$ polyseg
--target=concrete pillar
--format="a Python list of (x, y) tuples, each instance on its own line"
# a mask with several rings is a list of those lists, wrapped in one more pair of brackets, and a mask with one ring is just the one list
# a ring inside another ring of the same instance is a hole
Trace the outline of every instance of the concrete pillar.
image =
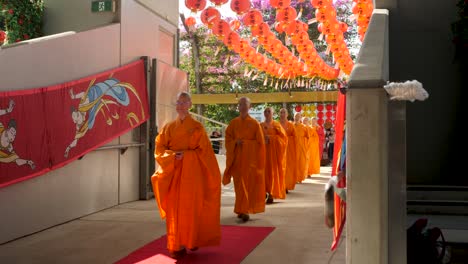
[(346, 238), (347, 246), (347, 264), (388, 264), (388, 188), (387, 155), (388, 144), (387, 135), (387, 93), (382, 89), (368, 89), (351, 89), (347, 94), (347, 117), (346, 121), (347, 139), (347, 230)]
[(350, 78), (346, 101), (347, 157), (347, 189), (346, 264), (406, 264), (406, 102), (389, 101), (388, 96), (383, 88), (389, 77), (388, 31), (389, 24), (388, 19), (389, 15), (388, 10), (375, 9), (357, 60)]

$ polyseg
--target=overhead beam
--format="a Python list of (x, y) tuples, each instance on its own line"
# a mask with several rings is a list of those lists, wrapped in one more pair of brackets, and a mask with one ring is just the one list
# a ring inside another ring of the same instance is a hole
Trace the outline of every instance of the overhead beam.
[(325, 102), (336, 102), (338, 97), (338, 91), (311, 91), (307, 92), (285, 92), (263, 93), (253, 93), (209, 94), (192, 94), (192, 104), (199, 104), (208, 105), (217, 104), (237, 104), (238, 98), (244, 97), (248, 97), (252, 103), (302, 103)]

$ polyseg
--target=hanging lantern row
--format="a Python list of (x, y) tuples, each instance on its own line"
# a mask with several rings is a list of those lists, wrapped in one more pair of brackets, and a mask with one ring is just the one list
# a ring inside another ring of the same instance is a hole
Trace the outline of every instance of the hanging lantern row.
[[(277, 22), (274, 28), (280, 33), (285, 32), (290, 37), (292, 42), (295, 46), (305, 64), (305, 68), (313, 72), (322, 78), (327, 80), (336, 79), (340, 71), (328, 65), (318, 54), (313, 43), (309, 38), (307, 31), (309, 26), (305, 23), (296, 19), (297, 13), (295, 9), (289, 6), (285, 7), (276, 9), (276, 18)], [(283, 6), (279, 2), (274, 5), (276, 6)]]
[(373, 4), (373, 0), (353, 0), (352, 11), (356, 19), (356, 22), (358, 26), (357, 30), (361, 41), (363, 41), (365, 34), (367, 30), (374, 7)]
[(311, 3), (316, 10), (315, 14), (317, 22), (319, 22), (318, 26), (318, 31), (324, 36), (330, 51), (331, 51), (334, 59), (340, 69), (345, 73), (349, 75), (351, 73), (354, 63), (350, 56), (349, 51), (345, 42), (343, 33), (347, 31), (348, 27), (346, 23), (338, 21), (336, 17), (336, 11), (331, 0), (311, 0)]
[[(296, 20), (297, 14), (296, 10), (290, 6), (290, 0), (271, 0), (270, 4), (274, 7), (278, 7), (276, 18), (275, 29), (279, 32), (286, 32), (290, 37), (301, 57), (297, 57), (282, 44), (270, 30), (269, 26), (263, 21), (262, 14), (257, 10), (250, 10), (250, 0), (231, 0), (231, 9), (239, 15), (244, 14), (243, 23), (251, 28), (252, 34), (259, 42), (279, 63), (273, 61), (260, 54), (264, 58), (263, 63), (254, 63), (258, 60), (248, 62), (253, 65), (266, 63), (271, 61), (280, 67), (275, 71), (273, 66), (264, 68), (269, 73), (278, 78), (295, 78), (299, 76), (309, 77), (318, 76), (326, 80), (337, 79), (340, 70), (327, 65), (317, 53), (314, 46), (307, 33), (308, 25)], [(324, 35), (332, 53), (335, 61), (344, 73), (350, 74), (353, 64), (342, 33), (347, 30), (347, 24), (336, 21), (336, 11), (331, 4), (332, 0), (310, 0), (316, 8), (316, 18), (319, 22), (318, 29)], [(236, 32), (240, 25), (239, 20), (234, 20), (229, 23), (221, 19), (221, 15), (215, 7), (208, 7), (202, 11), (200, 18), (204, 24), (211, 28), (212, 32), (230, 48), (247, 58), (253, 59), (252, 52), (258, 53), (253, 48), (245, 50), (237, 44), (237, 37), (240, 44), (248, 41), (241, 42), (240, 38)], [(193, 11), (200, 11), (202, 6), (206, 5), (206, 1), (200, 0), (186, 0), (186, 6)], [(221, 5), (228, 1), (210, 1), (216, 5)], [(189, 17), (186, 21), (189, 26), (193, 24), (193, 18)], [(359, 4), (360, 12), (364, 14), (363, 4)], [(353, 0), (357, 1), (369, 1), (367, 0)]]

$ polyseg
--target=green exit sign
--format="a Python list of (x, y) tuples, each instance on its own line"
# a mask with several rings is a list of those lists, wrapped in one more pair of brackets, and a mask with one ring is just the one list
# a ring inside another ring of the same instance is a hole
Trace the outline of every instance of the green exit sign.
[(113, 11), (113, 5), (112, 0), (104, 0), (102, 1), (94, 1), (92, 2), (91, 11), (94, 12), (106, 12)]

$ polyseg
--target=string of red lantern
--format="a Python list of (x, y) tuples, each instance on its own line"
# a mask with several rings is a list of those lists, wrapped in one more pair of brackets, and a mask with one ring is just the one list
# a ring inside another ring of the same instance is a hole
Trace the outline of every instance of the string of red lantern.
[(336, 11), (331, 0), (311, 0), (311, 4), (316, 10), (316, 19), (319, 24), (317, 26), (320, 33), (325, 36), (325, 40), (333, 56), (334, 60), (343, 72), (349, 75), (354, 65), (354, 63), (349, 53), (346, 43), (345, 44), (343, 33), (347, 31), (348, 27), (346, 23), (338, 21), (336, 17)]
[(358, 33), (360, 37), (360, 40), (363, 41), (366, 32), (369, 24), (372, 13), (374, 8), (372, 0), (353, 0), (352, 11), (356, 19), (356, 22), (358, 26)]

